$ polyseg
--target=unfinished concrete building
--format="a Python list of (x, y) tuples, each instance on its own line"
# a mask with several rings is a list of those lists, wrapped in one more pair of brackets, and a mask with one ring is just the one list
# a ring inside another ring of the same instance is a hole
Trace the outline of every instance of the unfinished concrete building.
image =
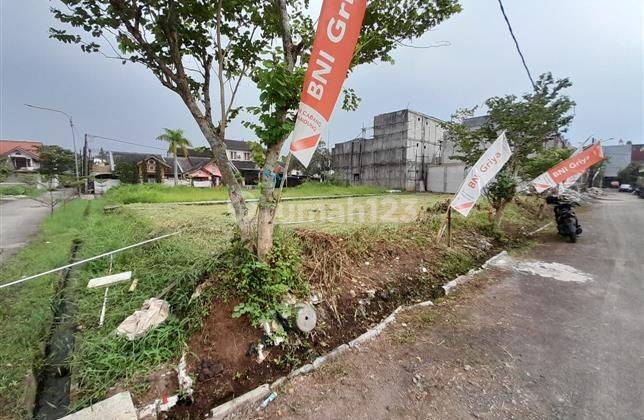
[(362, 137), (335, 145), (332, 152), (332, 164), (338, 178), (352, 185), (372, 185), (409, 191), (456, 192), (465, 175), (465, 165), (461, 162), (449, 158), (453, 153), (453, 146), (444, 141), (444, 131), (440, 125), (441, 120), (409, 109), (374, 116), (373, 138), (365, 138), (364, 131)]

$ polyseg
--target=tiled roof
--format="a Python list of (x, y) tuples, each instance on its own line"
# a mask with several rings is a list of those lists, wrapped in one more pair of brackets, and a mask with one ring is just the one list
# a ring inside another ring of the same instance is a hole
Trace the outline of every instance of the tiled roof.
[(226, 147), (228, 150), (243, 151), (250, 151), (250, 146), (249, 148), (248, 142), (244, 141), (232, 140), (225, 140)]
[(4, 140), (0, 140), (0, 155), (4, 155), (13, 150), (19, 148), (36, 156), (39, 156), (39, 148), (44, 144), (40, 142), (28, 141)]
[(149, 157), (154, 157), (160, 160), (163, 160), (163, 157), (159, 154), (142, 153), (130, 152), (122, 152), (115, 151), (111, 152), (114, 160), (114, 165), (120, 162), (132, 164), (135, 164)]
[(259, 170), (259, 168), (255, 162), (253, 161), (252, 161), (231, 160), (232, 164), (239, 170)]

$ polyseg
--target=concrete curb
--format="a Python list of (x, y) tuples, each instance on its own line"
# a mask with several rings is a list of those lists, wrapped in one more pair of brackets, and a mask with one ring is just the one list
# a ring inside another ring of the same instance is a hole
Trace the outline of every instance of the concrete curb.
[(474, 276), (479, 273), (483, 270), (489, 268), (492, 263), (498, 259), (506, 255), (507, 255), (507, 251), (503, 251), (488, 259), (479, 269), (473, 269), (464, 275), (458, 277), (442, 286), (444, 290), (446, 295), (448, 295), (457, 287), (471, 281)]
[(254, 403), (266, 397), (270, 392), (269, 384), (264, 384), (248, 392), (211, 410), (211, 417), (208, 419), (216, 420), (224, 418), (228, 414), (242, 405), (250, 403)]
[(537, 229), (532, 232), (528, 233), (527, 237), (528, 236), (532, 236), (535, 235), (535, 234), (540, 232), (552, 225), (553, 225), (553, 222), (550, 222), (545, 225)]

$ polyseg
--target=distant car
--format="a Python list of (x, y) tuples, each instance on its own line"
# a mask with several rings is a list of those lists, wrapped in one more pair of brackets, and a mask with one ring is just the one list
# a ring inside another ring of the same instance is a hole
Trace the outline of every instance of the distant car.
[(633, 187), (629, 184), (621, 184), (619, 187), (619, 192), (629, 192), (629, 193), (633, 192)]

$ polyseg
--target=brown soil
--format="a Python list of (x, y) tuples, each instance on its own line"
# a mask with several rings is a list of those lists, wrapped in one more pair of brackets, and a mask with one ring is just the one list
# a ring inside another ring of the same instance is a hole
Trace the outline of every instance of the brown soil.
[[(288, 350), (278, 347), (267, 348), (268, 356), (262, 364), (256, 363), (256, 355), (248, 350), (261, 339), (262, 331), (251, 326), (246, 318), (232, 319), (233, 303), (214, 302), (210, 313), (204, 321), (202, 329), (190, 339), (189, 373), (195, 378), (193, 401), (182, 403), (166, 414), (166, 419), (202, 419), (212, 408), (265, 383), (269, 383), (287, 374), (293, 369), (355, 338), (379, 322), (400, 305), (432, 299), (443, 295), (442, 285), (449, 279), (441, 272), (440, 265), (448, 251), (444, 245), (434, 243), (427, 246), (393, 245), (388, 241), (374, 239), (367, 250), (351, 251), (336, 236), (311, 230), (301, 230), (297, 233), (305, 245), (306, 258), (303, 270), (311, 286), (311, 296), (317, 297), (315, 304), (318, 320), (315, 330), (307, 336), (295, 331), (288, 331), (290, 343)], [(498, 246), (483, 246), (489, 239), (476, 232), (459, 230), (455, 242), (479, 263), (498, 250)]]

